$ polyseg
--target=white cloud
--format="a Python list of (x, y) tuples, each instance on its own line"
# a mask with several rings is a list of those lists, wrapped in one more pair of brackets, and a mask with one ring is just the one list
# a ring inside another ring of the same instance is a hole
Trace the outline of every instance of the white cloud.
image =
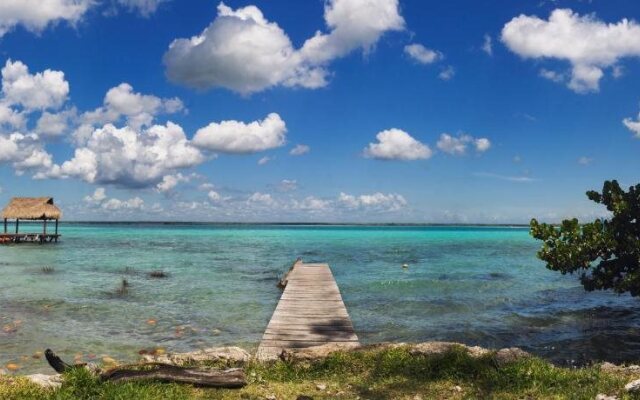
[(69, 85), (64, 77), (64, 73), (60, 71), (46, 70), (42, 72), (34, 74), (30, 74), (27, 66), (19, 61), (8, 60), (2, 70), (2, 91), (5, 101), (10, 104), (21, 105), (27, 110), (44, 109), (57, 109), (66, 101), (69, 91)]
[(437, 148), (448, 154), (455, 155), (464, 155), (466, 152), (469, 145), (473, 146), (477, 152), (481, 153), (487, 151), (491, 146), (490, 140), (486, 138), (475, 138), (469, 135), (460, 135), (455, 137), (446, 133), (442, 133), (437, 143)]
[(181, 173), (170, 175), (166, 175), (162, 177), (162, 181), (156, 185), (156, 190), (162, 193), (166, 193), (172, 190), (180, 183), (188, 182), (191, 180), (191, 176), (186, 176)]
[(404, 29), (404, 21), (399, 13), (398, 0), (328, 0), (325, 6), (324, 18), (330, 33), (318, 32), (299, 49), (294, 48), (289, 37), (277, 24), (266, 19), (259, 8), (252, 5), (234, 10), (222, 3), (218, 7), (218, 16), (201, 34), (187, 39), (175, 39), (164, 56), (167, 76), (174, 82), (201, 89), (221, 87), (245, 94), (261, 91), (274, 86), (317, 88), (327, 85), (326, 64), (357, 49), (370, 51), (385, 32)]
[(294, 148), (290, 150), (289, 154), (295, 156), (300, 156), (306, 154), (310, 152), (310, 146), (302, 144), (297, 144)]
[(0, 102), (0, 128), (3, 124), (13, 128), (23, 128), (26, 122), (24, 113), (17, 111), (5, 102)]
[(578, 163), (581, 165), (586, 166), (592, 163), (594, 159), (586, 156), (583, 156), (578, 159)]
[(70, 121), (76, 117), (76, 113), (75, 109), (71, 109), (55, 113), (43, 112), (37, 122), (35, 132), (44, 137), (58, 137), (63, 135), (68, 132)]
[(571, 78), (567, 84), (569, 88), (579, 93), (599, 91), (599, 83), (604, 74), (603, 69), (614, 66), (623, 58), (640, 56), (640, 26), (635, 21), (624, 19), (616, 23), (606, 23), (596, 18), (594, 14), (581, 16), (569, 9), (555, 9), (547, 21), (538, 17), (522, 15), (514, 18), (503, 27), (501, 39), (509, 49), (523, 58), (542, 59), (556, 59), (568, 61), (571, 65)]
[(559, 72), (543, 68), (539, 71), (539, 75), (544, 78), (551, 81), (558, 83), (563, 82), (565, 81), (566, 77), (563, 73), (559, 73)]
[(294, 199), (293, 201), (292, 208), (298, 210), (310, 212), (320, 212), (329, 210), (333, 203), (329, 200), (320, 199), (319, 197), (309, 196), (300, 201)]
[(134, 129), (138, 129), (151, 125), (155, 117), (162, 113), (171, 114), (179, 112), (184, 110), (184, 106), (181, 100), (177, 98), (160, 98), (153, 95), (147, 95), (134, 92), (132, 86), (126, 82), (121, 84), (108, 90), (103, 101), (103, 106), (96, 109), (96, 110), (84, 113), (81, 117), (82, 123), (88, 125), (99, 125), (118, 122), (123, 117), (126, 119), (126, 123)]
[(0, 134), (0, 163), (12, 163), (15, 170), (18, 175), (22, 175), (27, 170), (37, 170), (41, 168), (49, 168), (52, 164), (52, 156), (44, 150), (38, 136), (34, 134), (11, 133), (13, 134), (5, 135)]
[(497, 174), (485, 172), (479, 172), (472, 175), (484, 178), (489, 178), (507, 181), (521, 183), (529, 183), (537, 180), (527, 176), (508, 176)]
[(257, 164), (261, 166), (264, 165), (265, 165), (270, 162), (273, 158), (268, 156), (264, 156), (258, 160)]
[(129, 9), (130, 10), (139, 12), (143, 16), (148, 16), (152, 14), (156, 11), (160, 4), (165, 2), (169, 0), (117, 0), (119, 4)]
[(98, 207), (109, 211), (132, 210), (139, 210), (144, 208), (144, 200), (137, 196), (126, 200), (122, 200), (115, 198), (109, 198), (104, 187), (97, 187), (93, 194), (84, 197), (84, 202), (93, 207)]
[(371, 143), (363, 150), (366, 157), (385, 160), (406, 160), (404, 161), (423, 159), (427, 159), (431, 157), (432, 153), (431, 148), (415, 139), (406, 132), (395, 128), (378, 132), (376, 136), (378, 143)]
[(640, 113), (635, 121), (631, 118), (627, 118), (623, 120), (623, 124), (632, 132), (634, 133), (637, 138), (640, 138)]
[(213, 190), (215, 187), (216, 186), (211, 183), (203, 183), (198, 186), (198, 190), (202, 191), (206, 191)]
[(144, 208), (144, 200), (139, 197), (135, 197), (127, 200), (121, 200), (114, 198), (109, 199), (102, 203), (102, 208), (106, 210), (114, 211), (125, 210), (138, 210)]
[(239, 154), (253, 153), (279, 147), (285, 145), (285, 136), (287, 131), (285, 123), (277, 113), (271, 113), (263, 121), (255, 121), (248, 124), (240, 121), (231, 120), (218, 123), (212, 123), (205, 127), (198, 130), (193, 139), (193, 143), (197, 146), (203, 149), (216, 152)]
[(155, 125), (147, 129), (137, 131), (127, 126), (119, 129), (110, 123), (92, 132), (80, 148), (76, 148), (74, 157), (60, 165), (54, 165), (50, 170), (41, 172), (37, 177), (48, 177), (59, 178), (76, 177), (91, 183), (115, 184), (131, 187), (142, 187), (159, 183), (166, 176), (177, 170), (194, 166), (204, 161), (204, 157), (187, 139), (181, 127), (169, 121), (166, 125)]
[(254, 192), (247, 200), (247, 203), (252, 204), (257, 204), (267, 206), (272, 206), (276, 204), (276, 202), (272, 196), (270, 194), (258, 192)]
[(296, 180), (291, 180), (283, 179), (278, 186), (280, 190), (280, 191), (287, 192), (296, 190), (298, 188), (298, 184)]
[(92, 195), (88, 195), (84, 197), (84, 201), (90, 204), (99, 204), (103, 202), (107, 197), (105, 188), (101, 187), (95, 189), (94, 193)]
[(213, 190), (210, 190), (207, 195), (208, 199), (212, 202), (214, 203), (218, 202), (222, 200), (222, 196), (217, 192)]
[(439, 74), (439, 76), (438, 74), (439, 79), (446, 81), (451, 80), (455, 75), (455, 68), (452, 66), (448, 66), (444, 68), (443, 68)]
[(429, 64), (433, 63), (442, 59), (443, 57), (442, 53), (429, 49), (424, 46), (420, 44), (412, 44), (404, 46), (404, 52), (417, 62), (423, 64)]
[(372, 194), (368, 194), (357, 196), (352, 195), (341, 192), (338, 198), (338, 204), (351, 209), (365, 208), (366, 209), (375, 209), (383, 211), (397, 211), (407, 205), (407, 202), (402, 195), (390, 193), (388, 194), (384, 194), (379, 192)]
[(494, 55), (493, 54), (493, 45), (492, 38), (489, 34), (485, 34), (483, 43), (482, 47), (481, 47), (484, 52), (490, 56)]
[(60, 21), (65, 21), (71, 24), (78, 22), (93, 2), (90, 0), (2, 0), (0, 3), (0, 37), (1, 37), (16, 26), (21, 25), (28, 30), (36, 33), (40, 32), (50, 25)]

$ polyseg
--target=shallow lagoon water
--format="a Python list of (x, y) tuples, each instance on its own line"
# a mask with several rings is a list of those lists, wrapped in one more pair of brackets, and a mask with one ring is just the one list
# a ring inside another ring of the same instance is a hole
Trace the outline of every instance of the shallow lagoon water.
[[(44, 361), (30, 357), (48, 346), (69, 359), (88, 360), (106, 355), (124, 361), (136, 360), (139, 350), (160, 347), (179, 352), (227, 344), (256, 347), (280, 295), (276, 282), (296, 258), (330, 263), (357, 332), (363, 342), (447, 340), (492, 347), (518, 346), (559, 363), (580, 363), (590, 360), (632, 361), (640, 358), (640, 315), (635, 298), (607, 293), (585, 293), (575, 278), (548, 271), (535, 256), (539, 244), (529, 236), (527, 228), (491, 227), (290, 226), (274, 225), (106, 224), (61, 224), (62, 241), (56, 245), (0, 246), (0, 366), (10, 362), (19, 363), (24, 371), (48, 371)], [(148, 273), (159, 269), (169, 274), (168, 279), (150, 279)], [(128, 295), (117, 294), (123, 278), (129, 282)], [(53, 267), (54, 273), (43, 273), (43, 266)]]

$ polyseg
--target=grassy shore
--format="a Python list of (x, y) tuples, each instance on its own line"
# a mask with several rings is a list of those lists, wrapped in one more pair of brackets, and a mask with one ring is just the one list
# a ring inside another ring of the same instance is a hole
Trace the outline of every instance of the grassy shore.
[(599, 394), (615, 395), (622, 399), (640, 398), (626, 393), (623, 386), (631, 380), (640, 378), (639, 372), (607, 371), (598, 365), (577, 369), (560, 368), (536, 357), (522, 358), (505, 364), (497, 363), (493, 353), (474, 358), (463, 348), (454, 348), (439, 355), (414, 355), (405, 347), (350, 352), (338, 352), (318, 361), (299, 361), (263, 363), (252, 361), (244, 365), (249, 383), (245, 388), (238, 390), (202, 389), (184, 385), (153, 383), (102, 383), (82, 368), (66, 375), (62, 388), (55, 390), (45, 390), (33, 385), (23, 378), (11, 377), (0, 377), (0, 399), (188, 399), (297, 399), (301, 394), (316, 399), (458, 399), (472, 398), (513, 399), (594, 399)]

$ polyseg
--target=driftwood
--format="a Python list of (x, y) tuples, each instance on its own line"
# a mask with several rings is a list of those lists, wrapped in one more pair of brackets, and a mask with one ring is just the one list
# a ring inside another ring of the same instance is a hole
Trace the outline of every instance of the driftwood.
[[(140, 364), (119, 366), (98, 374), (99, 378), (103, 381), (117, 382), (122, 381), (138, 381), (153, 380), (162, 382), (190, 384), (203, 387), (230, 388), (241, 388), (247, 385), (245, 374), (243, 370), (238, 368), (223, 370), (196, 368), (186, 368), (160, 363), (146, 363)], [(87, 364), (70, 365), (66, 363), (48, 348), (44, 354), (51, 367), (59, 373), (63, 373), (76, 368), (83, 367)]]
[(241, 388), (247, 385), (244, 370), (237, 368), (224, 370), (220, 370), (193, 368), (186, 368), (160, 363), (147, 363), (133, 366), (126, 366), (113, 368), (100, 374), (100, 379), (104, 381), (111, 381), (154, 380), (162, 382), (169, 382), (190, 384), (205, 387), (232, 388)]

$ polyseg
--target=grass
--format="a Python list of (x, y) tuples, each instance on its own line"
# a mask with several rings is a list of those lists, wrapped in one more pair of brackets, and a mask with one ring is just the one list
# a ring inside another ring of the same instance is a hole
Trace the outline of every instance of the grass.
[[(600, 393), (617, 396), (622, 399), (634, 399), (624, 391), (624, 385), (640, 376), (622, 372), (614, 373), (602, 371), (598, 365), (577, 369), (560, 368), (538, 358), (525, 358), (499, 367), (491, 354), (474, 359), (462, 349), (454, 349), (441, 355), (417, 356), (410, 354), (407, 348), (401, 348), (334, 353), (325, 359), (314, 362), (289, 362), (261, 363), (253, 361), (244, 366), (250, 384), (241, 390), (202, 389), (184, 385), (152, 383), (103, 383), (84, 370), (77, 370), (66, 375), (63, 387), (55, 391), (39, 389), (22, 378), (0, 378), (0, 399), (7, 399), (180, 399), (264, 399), (270, 396), (280, 399), (295, 399), (301, 394), (317, 399), (495, 399), (593, 399)], [(317, 389), (319, 384), (327, 386), (322, 390)]]

